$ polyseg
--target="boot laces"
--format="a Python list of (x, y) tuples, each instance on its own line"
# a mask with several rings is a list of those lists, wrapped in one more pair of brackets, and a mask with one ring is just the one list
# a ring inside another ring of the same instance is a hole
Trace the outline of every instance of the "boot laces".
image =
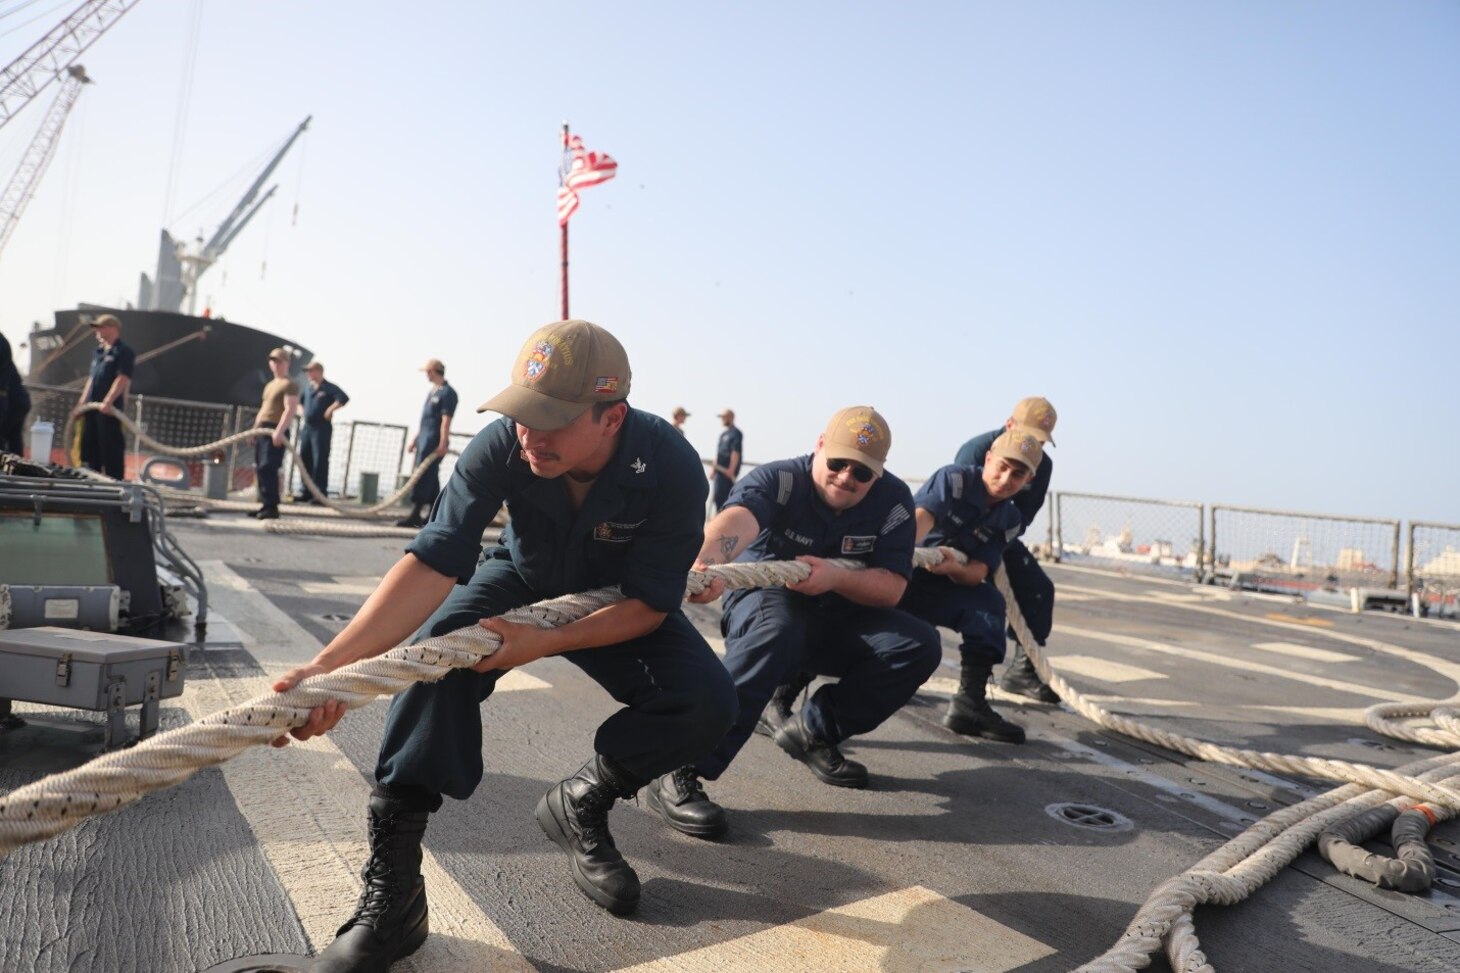
[(612, 837), (608, 830), (607, 814), (615, 800), (615, 795), (605, 787), (598, 786), (589, 789), (575, 804), (577, 822), (583, 843), (588, 846), (604, 843), (614, 845)]
[(672, 778), (679, 793), (688, 799), (706, 797), (704, 786), (692, 767), (681, 767), (673, 772)]
[(399, 884), (393, 868), (389, 863), (382, 847), (376, 845), (362, 872), (364, 885), (351, 922), (376, 926), (398, 898)]

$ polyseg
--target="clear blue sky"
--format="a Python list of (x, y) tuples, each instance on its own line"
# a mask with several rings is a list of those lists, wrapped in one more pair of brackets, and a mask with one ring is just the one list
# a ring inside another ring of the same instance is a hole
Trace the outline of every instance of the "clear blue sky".
[[(572, 224), (573, 312), (616, 330), (632, 355), (635, 405), (662, 413), (684, 403), (694, 443), (709, 452), (723, 405), (735, 407), (752, 461), (804, 452), (835, 408), (871, 402), (893, 425), (892, 469), (919, 476), (950, 460), (962, 439), (1001, 422), (1021, 395), (1046, 394), (1059, 408), (1056, 488), (1457, 522), (1460, 326), (1460, 5), (1440, 2), (579, 4), (204, 2), (187, 127), (175, 127), (193, 0), (143, 0), (84, 57), (98, 84), (84, 94), (45, 182), (0, 263), (0, 327), (14, 338), (57, 307), (134, 299), (138, 271), (152, 270), (176, 136), (181, 138), (172, 218), (237, 175), (210, 203), (169, 224), (182, 236), (213, 229), (252, 174), (241, 172), (312, 112), (314, 131), (278, 173), (279, 196), (203, 281), (215, 311), (311, 346), (352, 396), (354, 417), (413, 422), (425, 388), (416, 366), (439, 355), (468, 406), (503, 385), (512, 356), (529, 330), (557, 316), (557, 237), (553, 201), (560, 121), (621, 162), (619, 179), (588, 192)], [(42, 113), (38, 103), (0, 132), (0, 178), (7, 178)], [(7, 63), (73, 4), (0, 38)], [(2, 32), (51, 6), (44, 0), (0, 21)], [(457, 426), (472, 430), (484, 419), (464, 409)]]

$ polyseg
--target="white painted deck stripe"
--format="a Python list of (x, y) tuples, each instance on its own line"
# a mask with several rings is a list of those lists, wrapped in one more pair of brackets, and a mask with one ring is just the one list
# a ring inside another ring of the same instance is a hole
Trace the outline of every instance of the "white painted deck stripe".
[(623, 968), (617, 973), (764, 973), (769, 970), (813, 970), (823, 973), (1009, 973), (1056, 952), (1052, 948), (926, 888), (914, 886), (824, 911), (800, 920), (677, 955)]
[[(1357, 646), (1425, 666), (1460, 685), (1460, 662), (1452, 661), (1437, 654), (1400, 646), (1380, 640), (1327, 629), (1319, 631), (1296, 620), (1289, 621), (1251, 615), (1208, 605), (1181, 604), (1177, 607), (1192, 611), (1241, 622), (1303, 633), (1306, 637), (1321, 638)], [(1062, 584), (1059, 590), (1071, 589), (1078, 592), (1093, 594), (1110, 600), (1154, 604), (1166, 603), (1159, 600), (1140, 596), (1114, 594), (1101, 589)], [(1264, 600), (1252, 593), (1243, 593), (1252, 601)]]
[(1297, 672), (1217, 653), (1175, 646), (1146, 639), (1057, 624), (1053, 631), (1063, 634), (1111, 644), (1157, 652), (1178, 658), (1202, 662), (1240, 671), (1254, 672), (1373, 699), (1389, 701), (1409, 701), (1415, 698), (1411, 695), (1396, 693), (1366, 685)]
[[(327, 945), (355, 902), (361, 886), (357, 874), (369, 851), (363, 826), (370, 785), (327, 736), (270, 752), (254, 751), (220, 767), (231, 792), (299, 914), (303, 931), (317, 953)], [(195, 679), (182, 699), (194, 719), (266, 691), (272, 675), (312, 658), (319, 642), (222, 562), (204, 562), (203, 567), (219, 612), (236, 623), (249, 642), (248, 648), (270, 676), (227, 681)], [(431, 854), (429, 831), (422, 869), (430, 897), (432, 935), (415, 955), (392, 967), (392, 973), (519, 971), (529, 973), (535, 968), (516, 952), (504, 934)], [(253, 641), (254, 632), (265, 632), (269, 641)]]
[(1252, 647), (1259, 650), (1320, 662), (1343, 663), (1360, 661), (1359, 657), (1294, 643), (1280, 642), (1272, 642), (1254, 643)]
[(1072, 654), (1060, 656), (1051, 660), (1057, 672), (1063, 675), (1070, 673), (1109, 683), (1117, 683), (1150, 680), (1164, 680), (1170, 678), (1166, 674), (1148, 669), (1087, 655)]

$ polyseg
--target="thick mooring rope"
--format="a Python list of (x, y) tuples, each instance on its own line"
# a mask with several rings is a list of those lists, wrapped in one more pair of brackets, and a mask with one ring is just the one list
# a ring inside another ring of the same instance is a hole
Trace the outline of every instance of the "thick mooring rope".
[[(442, 456), (433, 453), (415, 468), (405, 483), (390, 496), (375, 504), (367, 507), (339, 503), (330, 499), (313, 481), (304, 466), (293, 438), (286, 440), (286, 446), (295, 463), (295, 469), (309, 494), (319, 503), (343, 517), (361, 519), (374, 519), (400, 504), (420, 479)], [(273, 428), (257, 427), (236, 433), (211, 443), (190, 447), (176, 447), (161, 443), (145, 433), (124, 413), (113, 411), (112, 415), (140, 442), (151, 451), (178, 458), (195, 458), (212, 455), (233, 445), (264, 436), (273, 437)], [(217, 509), (252, 509), (255, 505), (230, 501), (215, 501), (164, 487), (159, 492), (167, 499), (182, 499)], [(101, 411), (101, 403), (91, 402), (80, 407), (80, 412)], [(68, 421), (62, 440), (68, 443), (72, 419)]]

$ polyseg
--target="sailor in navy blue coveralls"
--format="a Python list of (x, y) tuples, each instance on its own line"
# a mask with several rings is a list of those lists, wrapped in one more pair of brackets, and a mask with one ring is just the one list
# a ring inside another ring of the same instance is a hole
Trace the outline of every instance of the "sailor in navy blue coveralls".
[[(725, 595), (721, 625), (726, 647), (724, 662), (735, 681), (740, 716), (712, 753), (650, 784), (646, 798), (672, 828), (700, 837), (711, 837), (725, 830), (724, 810), (708, 799), (699, 780), (718, 780), (747, 741), (777, 686), (803, 675), (796, 692), (816, 674), (840, 677), (819, 687), (796, 715), (788, 713), (774, 726), (776, 742), (829, 785), (866, 787), (866, 767), (843, 757), (837, 744), (875, 729), (901, 707), (938, 666), (942, 650), (933, 628), (894, 607), (912, 570), (914, 535), (910, 490), (901, 479), (880, 469), (886, 446), (860, 461), (837, 455), (854, 452), (825, 442), (825, 435), (814, 454), (762, 465), (738, 480), (723, 511), (708, 525), (700, 562), (809, 560), (818, 571), (807, 584), (733, 591)], [(821, 559), (859, 560), (869, 570), (851, 571), (820, 564)], [(885, 429), (885, 422), (869, 409), (867, 423)], [(846, 426), (845, 409), (827, 431)], [(851, 578), (828, 588), (826, 579)]]
[[(330, 452), (332, 443), (332, 406), (341, 407), (349, 402), (349, 396), (336, 385), (323, 377), (323, 365), (313, 361), (305, 370), (308, 379), (301, 397), (302, 418), (299, 443), (301, 464), (321, 493), (328, 493), (329, 483)], [(301, 502), (317, 502), (302, 486), (294, 500)]]
[(921, 545), (961, 551), (970, 560), (967, 568), (944, 567), (916, 572), (899, 607), (936, 626), (946, 627), (960, 633), (961, 670), (966, 677), (945, 723), (957, 731), (1007, 742), (1024, 742), (1023, 729), (1002, 719), (986, 702), (985, 687), (993, 667), (1004, 660), (1006, 641), (1005, 600), (988, 576), (1001, 562), (1006, 545), (1018, 535), (1022, 521), (1013, 501), (992, 499), (986, 482), (984, 465), (954, 465), (939, 468), (922, 486), (914, 498)]
[[(1052, 629), (1055, 587), (1022, 540), (1017, 538), (1007, 545), (1002, 559), (1006, 575), (1020, 612), (1038, 645), (1044, 646)], [(994, 439), (1008, 428), (1020, 425), (1049, 445), (1057, 414), (1047, 400), (1035, 397), (1021, 400), (1005, 426), (972, 438), (958, 450), (954, 462), (960, 465), (981, 465)], [(1046, 703), (1058, 703), (1058, 696), (1042, 682), (1020, 645), (1016, 644), (1013, 658), (1000, 678), (1000, 688)], [(1038, 467), (1029, 483), (1012, 499), (1022, 518), (1020, 535), (1027, 531), (1044, 504), (1051, 483), (1053, 463), (1048, 451), (1044, 450)]]
[[(382, 653), (401, 640), (417, 641), (479, 623), (502, 637), (501, 647), (471, 668), (454, 669), (435, 683), (417, 683), (393, 699), (386, 723), (369, 810), (371, 849), (360, 903), (312, 969), (329, 973), (379, 971), (418, 948), (428, 931), (420, 845), (429, 817), (446, 797), (469, 798), (483, 777), (481, 708), (504, 671), (547, 655), (560, 655), (604, 687), (621, 707), (598, 727), (592, 757), (576, 773), (547, 790), (535, 809), (538, 824), (569, 856), (572, 879), (595, 903), (616, 914), (631, 911), (640, 899), (640, 883), (608, 831), (608, 810), (655, 776), (707, 753), (734, 720), (735, 696), (731, 678), (681, 610), (689, 570), (701, 545), (707, 484), (694, 448), (664, 420), (628, 407), (628, 358), (610, 333), (584, 321), (562, 321), (534, 332), (513, 368), (513, 384), (481, 407), (510, 416), (487, 426), (468, 444), (426, 524), (349, 625), (306, 666), (289, 672), (274, 685), (280, 692), (304, 678)], [(510, 610), (554, 597), (617, 585), (624, 598), (571, 623), (546, 629), (498, 617)], [(332, 700), (290, 734), (301, 739), (330, 730), (344, 710)], [(482, 534), (504, 502), (512, 519), (498, 544), (482, 552)], [(425, 618), (413, 637), (406, 626)]]
[[(117, 412), (125, 412), (127, 393), (134, 370), (135, 356), (133, 349), (120, 339), (120, 322), (114, 315), (104, 314), (90, 321), (99, 342), (94, 354), (88, 379), (81, 397), (81, 403), (104, 403)], [(125, 434), (117, 416), (95, 411), (82, 413), (81, 458), (86, 467), (115, 479), (123, 479), (125, 475)]]
[[(423, 369), (433, 386), (424, 401), (417, 434), (412, 440), (415, 453), (414, 466), (419, 467), (434, 453), (443, 452), (448, 443), (443, 441), (442, 418), (453, 418), (458, 405), (458, 395), (444, 378), (444, 366), (438, 359), (430, 359)], [(425, 470), (412, 488), (409, 499), (413, 506), (412, 512), (405, 518), (397, 522), (398, 526), (421, 526), (425, 523), (424, 511), (434, 503), (440, 491), (439, 482), (440, 460)]]

